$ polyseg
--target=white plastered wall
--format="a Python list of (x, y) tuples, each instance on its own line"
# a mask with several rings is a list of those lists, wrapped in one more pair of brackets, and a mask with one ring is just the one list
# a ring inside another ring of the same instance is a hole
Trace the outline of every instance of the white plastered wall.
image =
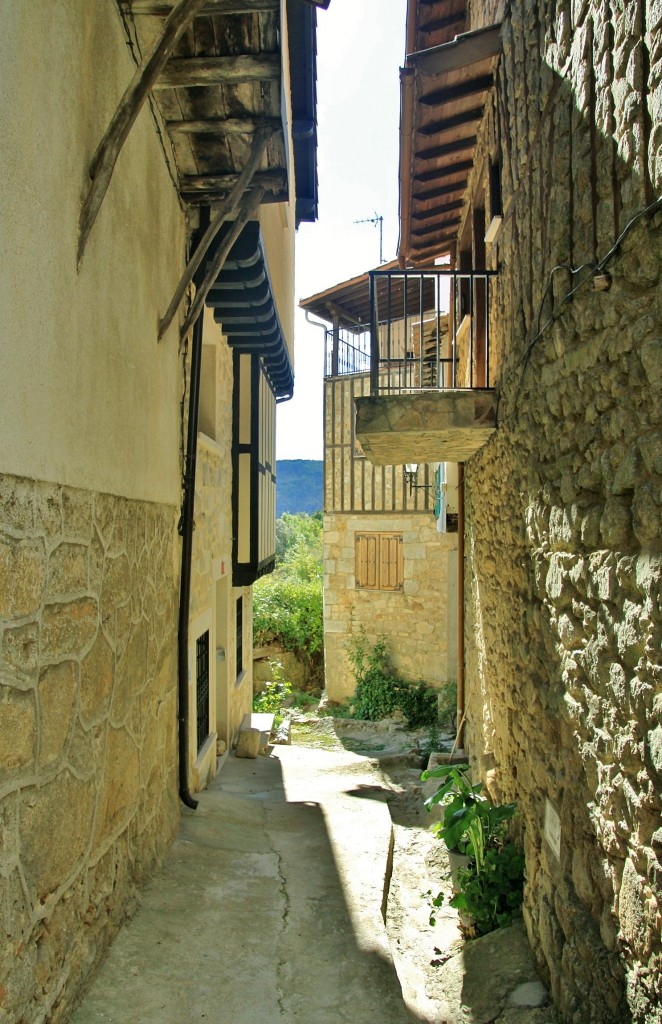
[[(160, 344), (156, 338), (158, 315), (165, 311), (181, 271), (184, 248), (184, 221), (147, 104), (128, 135), (78, 273), (76, 263), (78, 218), (90, 160), (134, 71), (116, 4), (75, 0), (57, 4), (9, 0), (3, 3), (0, 60), (3, 100), (0, 110), (0, 233), (3, 249), (3, 271), (0, 278), (2, 393), (0, 405), (1, 471), (145, 500), (174, 503), (179, 499), (179, 360), (176, 322)], [(35, 50), (35, 40), (46, 40), (48, 45)]]

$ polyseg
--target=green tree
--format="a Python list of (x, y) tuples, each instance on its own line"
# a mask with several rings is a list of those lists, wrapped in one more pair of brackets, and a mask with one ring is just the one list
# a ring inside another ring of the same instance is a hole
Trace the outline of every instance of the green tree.
[(274, 572), (256, 582), (253, 589), (253, 622), (255, 643), (259, 645), (276, 642), (308, 664), (311, 679), (321, 682), (323, 674), (322, 557), (322, 513), (310, 515), (285, 513), (276, 523), (277, 547), (277, 563)]

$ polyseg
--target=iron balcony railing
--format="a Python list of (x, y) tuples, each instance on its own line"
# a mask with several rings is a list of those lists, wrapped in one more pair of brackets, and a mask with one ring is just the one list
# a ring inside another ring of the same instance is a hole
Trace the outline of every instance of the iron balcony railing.
[(370, 272), (370, 369), (372, 395), (464, 388), (487, 388), (493, 385), (493, 369), (490, 362), (490, 282), (496, 271), (458, 271), (445, 268), (423, 270), (378, 270)]
[(370, 372), (370, 330), (369, 325), (359, 326), (351, 329), (337, 328), (325, 330), (325, 377), (332, 377)]

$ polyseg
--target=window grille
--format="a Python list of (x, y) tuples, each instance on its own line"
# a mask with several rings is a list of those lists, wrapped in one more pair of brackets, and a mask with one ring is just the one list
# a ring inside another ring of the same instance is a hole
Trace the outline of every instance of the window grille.
[(199, 753), (209, 733), (209, 630), (197, 637), (196, 644), (196, 688), (197, 748)]
[(243, 597), (238, 597), (236, 604), (236, 672), (237, 678), (244, 669), (243, 652)]

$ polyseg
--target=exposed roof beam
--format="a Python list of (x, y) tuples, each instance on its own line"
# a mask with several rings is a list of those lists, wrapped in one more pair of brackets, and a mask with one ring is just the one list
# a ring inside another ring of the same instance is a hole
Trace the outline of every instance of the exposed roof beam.
[(439, 158), (468, 149), (472, 149), (475, 145), (477, 141), (477, 136), (470, 136), (465, 138), (459, 139), (453, 142), (416, 151), (415, 156), (417, 159), (426, 160)]
[[(197, 175), (183, 176), (180, 180), (182, 192), (217, 192), (222, 193), (230, 191), (235, 185), (238, 178), (238, 174), (224, 174), (222, 175)], [(253, 175), (252, 183), (255, 187), (272, 188), (281, 188), (287, 184), (286, 170), (275, 168), (264, 171), (258, 171)]]
[[(275, 11), (279, 9), (279, 0), (204, 0), (200, 13), (204, 15), (213, 14), (239, 14)], [(175, 2), (164, 0), (122, 0), (122, 5), (126, 10), (134, 15), (146, 15), (167, 16), (173, 7)]]
[(213, 217), (204, 235), (187, 265), (167, 310), (158, 326), (158, 340), (160, 340), (170, 324), (200, 264), (223, 224), (234, 214), (242, 201), (245, 192), (254, 176), (272, 131), (268, 128), (261, 128), (253, 137), (250, 155), (246, 163), (221, 209)]
[(459, 127), (477, 122), (482, 118), (485, 106), (481, 105), (451, 117), (432, 122), (417, 129), (418, 135), (429, 136), (434, 136)]
[(91, 183), (83, 202), (79, 219), (79, 233), (77, 255), (77, 262), (80, 266), (88, 238), (111, 180), (116, 162), (123, 145), (148, 95), (168, 61), (179, 39), (200, 9), (205, 0), (179, 0), (168, 16), (157, 39), (149, 53), (137, 68), (95, 153), (89, 169)]
[(246, 225), (256, 212), (264, 195), (264, 188), (255, 188), (244, 194), (238, 214), (229, 233), (222, 243), (206, 271), (204, 279), (200, 284), (196, 292), (195, 298), (180, 330), (180, 338), (183, 339), (190, 328), (196, 320), (202, 309), (204, 302), (226, 261), (232, 247)]
[(456, 36), (454, 40), (434, 47), (407, 55), (407, 62), (430, 74), (446, 73), (501, 54), (501, 23), (493, 25)]
[(411, 199), (415, 202), (424, 202), (447, 195), (462, 191), (466, 188), (467, 183), (467, 179), (465, 178), (457, 182), (452, 183), (424, 192), (414, 192)]
[(270, 79), (275, 80), (280, 77), (281, 67), (281, 58), (279, 53), (266, 53), (257, 55), (246, 55), (215, 57), (173, 58), (167, 63), (155, 84), (156, 89), (200, 86)]
[(411, 253), (412, 258), (417, 259), (422, 259), (437, 255), (448, 250), (449, 247), (455, 243), (456, 239), (455, 235), (450, 235), (436, 239), (435, 244), (426, 246), (416, 247), (412, 246)]
[(473, 160), (452, 163), (443, 167), (423, 172), (414, 176), (414, 180), (422, 183), (435, 182), (448, 177), (454, 174), (471, 170), (473, 166)]
[(352, 326), (364, 326), (361, 318), (350, 312), (337, 302), (328, 300), (325, 304), (332, 318), (336, 318)]
[(444, 229), (454, 227), (461, 223), (461, 218), (457, 217), (448, 220), (440, 221), (428, 227), (417, 228), (411, 232), (412, 239), (416, 238), (424, 240), (427, 236), (433, 235)]
[(464, 206), (464, 199), (458, 199), (453, 201), (440, 205), (430, 209), (412, 213), (412, 220), (425, 220), (431, 217), (439, 216), (445, 213), (460, 209)]
[(273, 131), (277, 131), (283, 126), (280, 118), (256, 117), (254, 118), (213, 118), (198, 120), (166, 121), (166, 127), (170, 133), (199, 134), (211, 134), (216, 135), (220, 132), (230, 135), (245, 134), (252, 135), (257, 131), (265, 127)]
[(420, 97), (419, 102), (425, 105), (432, 106), (484, 93), (494, 85), (494, 79), (492, 73), (467, 80), (461, 83), (434, 91)]
[(466, 15), (466, 11), (457, 11), (452, 14), (440, 18), (434, 19), (427, 23), (419, 26), (419, 32), (432, 32), (442, 30), (465, 21)]

